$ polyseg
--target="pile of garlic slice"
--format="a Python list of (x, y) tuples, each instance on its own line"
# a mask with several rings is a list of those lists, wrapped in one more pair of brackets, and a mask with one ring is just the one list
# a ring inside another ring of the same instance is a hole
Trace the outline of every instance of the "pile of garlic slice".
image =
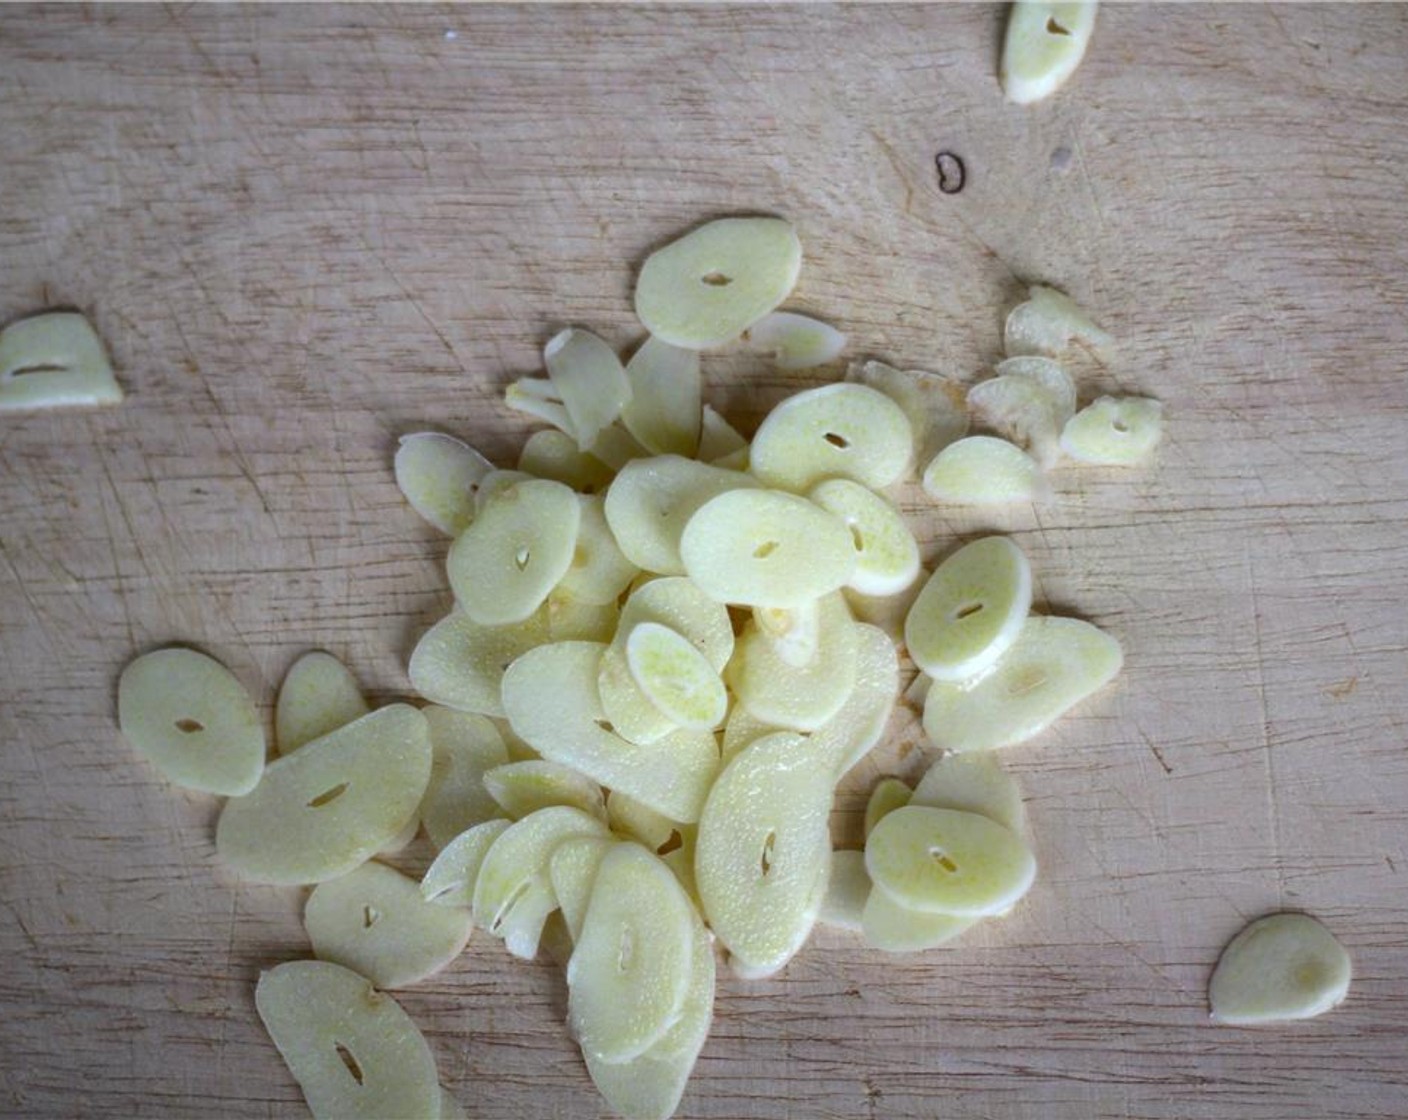
[[(595, 334), (573, 327), (547, 343), (546, 375), (509, 386), (508, 405), (551, 424), (530, 438), (515, 469), (498, 469), (466, 444), (438, 432), (405, 436), (395, 457), (395, 477), (413, 508), (452, 539), (446, 566), (456, 605), (415, 647), (408, 674), (427, 707), (395, 704), (370, 712), (348, 670), (325, 653), (308, 654), (289, 671), (275, 710), (280, 757), (266, 766), (255, 706), (226, 669), (190, 649), (139, 657), (122, 675), (119, 719), (129, 739), (175, 782), (229, 795), (216, 832), (220, 858), (254, 882), (314, 885), (304, 917), (317, 962), (289, 962), (260, 978), (257, 1008), (317, 1116), (451, 1115), (424, 1038), (380, 988), (411, 984), (448, 965), (478, 927), (523, 959), (545, 951), (566, 966), (570, 1030), (603, 1097), (627, 1120), (662, 1120), (674, 1112), (712, 1021), (716, 941), (740, 977), (773, 976), (802, 948), (818, 919), (857, 929), (872, 946), (894, 952), (929, 948), (1013, 907), (1036, 876), (1018, 791), (987, 751), (1027, 740), (1111, 679), (1121, 666), (1119, 644), (1087, 622), (1033, 614), (1028, 559), (1003, 536), (969, 542), (925, 577), (918, 543), (885, 491), (918, 473), (934, 497), (968, 503), (1033, 497), (1041, 466), (1013, 441), (971, 434), (961, 385), (871, 362), (781, 403), (748, 441), (703, 401), (699, 350), (740, 339), (790, 369), (835, 359), (846, 340), (830, 326), (778, 308), (796, 283), (802, 257), (795, 230), (776, 218), (711, 222), (650, 257), (639, 276), (636, 309), (652, 335), (626, 364)], [(987, 422), (1051, 458), (1059, 447), (1093, 461), (1119, 461), (1110, 432), (1152, 447), (1158, 412), (1118, 403), (1082, 422), (1069, 376), (1044, 351), (1104, 338), (1065, 297), (1040, 287), (1009, 319), (1007, 367), (969, 392)], [(881, 741), (900, 692), (904, 649), (920, 669), (926, 733), (946, 753), (914, 791), (889, 778), (872, 794), (864, 852), (833, 851), (829, 823), (838, 782)], [(373, 858), (403, 847), (423, 827), (438, 854), (419, 883)]]

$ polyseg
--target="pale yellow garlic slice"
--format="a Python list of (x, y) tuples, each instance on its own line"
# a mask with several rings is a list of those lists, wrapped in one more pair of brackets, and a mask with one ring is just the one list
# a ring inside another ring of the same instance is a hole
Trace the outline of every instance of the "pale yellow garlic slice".
[(265, 769), (265, 737), (257, 709), (245, 688), (223, 665), (204, 654), (185, 648), (166, 648), (140, 656), (125, 667), (118, 683), (118, 720), (123, 737), (171, 782), (190, 789), (238, 798), (256, 788)]
[(394, 460), (394, 471), (398, 487), (414, 510), (432, 526), (453, 537), (463, 531), (473, 519), (475, 512), (475, 494), (479, 483), (494, 467), (486, 458), (461, 440), (439, 432), (422, 432), (401, 436)]
[(581, 493), (604, 493), (614, 476), (613, 470), (594, 456), (579, 450), (575, 439), (560, 430), (544, 429), (532, 433), (526, 441), (517, 464), (518, 470), (534, 477), (560, 482)]
[(507, 763), (509, 759), (503, 737), (492, 721), (482, 715), (457, 711), (431, 704), (423, 710), (429, 731), (432, 748), (431, 772), (417, 813), (434, 847), (442, 848), (466, 829), (501, 815), (499, 808), (484, 786), (482, 777), (489, 770)]
[(640, 1056), (661, 1040), (680, 1018), (692, 975), (694, 930), (691, 905), (673, 874), (653, 855), (636, 844), (615, 844), (598, 867), (585, 917), (567, 972), (570, 1026), (583, 1051), (604, 1062), (624, 1062)]
[(779, 311), (764, 316), (743, 332), (741, 338), (745, 346), (752, 350), (772, 355), (775, 367), (782, 370), (798, 370), (823, 365), (836, 359), (844, 349), (847, 341), (843, 333), (826, 323), (798, 313)]
[(562, 841), (554, 848), (549, 859), (549, 876), (551, 885), (573, 944), (579, 940), (599, 868), (606, 855), (619, 841), (603, 836), (575, 836)]
[(1093, 32), (1098, 4), (1094, 1), (1052, 3), (1017, 0), (1010, 9), (999, 76), (1006, 97), (1011, 102), (1024, 105), (1044, 99), (1066, 83), (1081, 63)]
[(865, 842), (866, 868), (875, 887), (905, 909), (963, 917), (980, 917), (1005, 912), (1028, 891), (1035, 877), (1036, 865), (1031, 852), (1016, 834), (980, 814), (910, 804), (885, 815)]
[(670, 848), (667, 844), (661, 858), (676, 876), (681, 886), (697, 910), (702, 910), (694, 868), (697, 848), (697, 824), (681, 824), (676, 831), (678, 836), (678, 846)]
[(719, 674), (695, 645), (672, 628), (644, 620), (632, 628), (624, 644), (626, 660), (634, 681), (651, 702), (677, 726), (698, 731), (712, 730), (722, 722), (727, 709), (727, 695)]
[(652, 580), (637, 587), (631, 594), (621, 612), (620, 638), (623, 642), (638, 623), (649, 621), (668, 627), (689, 639), (700, 651), (716, 671), (722, 672), (734, 652), (734, 632), (727, 608), (709, 597), (686, 577), (667, 577)]
[(1028, 454), (1012, 443), (995, 437), (978, 435), (966, 437), (946, 446), (925, 469), (922, 480), (923, 489), (933, 500), (964, 505), (987, 505), (1034, 501), (1045, 494), (1045, 485), (1040, 465)]
[(1351, 978), (1351, 962), (1347, 951), (1321, 923), (1303, 913), (1270, 914), (1249, 924), (1225, 948), (1210, 981), (1209, 996), (1213, 1021), (1233, 1025), (1248, 1025), (1313, 1018), (1335, 1007), (1347, 996)]
[(796, 607), (842, 587), (852, 576), (857, 562), (852, 536), (842, 521), (802, 498), (776, 490), (732, 490), (708, 501), (689, 519), (680, 541), (680, 554), (686, 574), (710, 597), (721, 603), (755, 606)]
[(1021, 794), (1014, 780), (1003, 769), (990, 752), (946, 754), (931, 766), (914, 790), (907, 803), (981, 814), (1021, 836), (1025, 829), (1025, 811)]
[(738, 754), (721, 774), (710, 793), (700, 821), (695, 866), (698, 888), (708, 922), (734, 958), (753, 974), (772, 973), (783, 967), (807, 939), (820, 904), (817, 887), (830, 862), (829, 822), (834, 778), (829, 769), (819, 765), (804, 736), (784, 732), (758, 739)]
[(227, 801), (217, 825), (216, 847), (221, 859), (240, 875), (258, 882), (286, 885), (316, 883), (348, 873), (386, 846), (415, 815), (430, 776), (432, 751), (427, 721), (419, 711), (401, 703), (377, 710), (271, 763), (253, 792)]
[(719, 766), (718, 745), (710, 732), (676, 731), (649, 746), (631, 743), (606, 729), (597, 683), (602, 654), (607, 647), (597, 643), (571, 642), (541, 646), (517, 659), (504, 677), (504, 703), (513, 729), (546, 758), (571, 766), (610, 789), (619, 789), (675, 821), (696, 821)]
[(1077, 404), (1077, 391), (1073, 378), (1059, 363), (1048, 357), (1032, 355), (1007, 358), (996, 365), (994, 372), (999, 377), (1018, 377), (1032, 381), (1044, 388), (1051, 397), (1055, 412), (1058, 429), (1066, 423), (1075, 412)]
[(615, 600), (602, 603), (583, 602), (567, 592), (561, 583), (549, 596), (544, 608), (547, 612), (548, 630), (547, 641), (611, 641), (618, 629), (620, 612)]
[(544, 362), (551, 382), (566, 410), (580, 450), (587, 451), (592, 448), (602, 430), (615, 421), (631, 398), (631, 386), (624, 368), (614, 350), (597, 335), (579, 328), (568, 328), (550, 339), (544, 349)]
[(956, 751), (995, 749), (1023, 742), (1044, 730), (1057, 718), (1113, 679), (1123, 664), (1119, 643), (1099, 629), (1080, 620), (1036, 615), (1026, 620), (1014, 644), (987, 675), (968, 685), (936, 680), (931, 686), (925, 701), (924, 730), (936, 747)]
[(634, 840), (653, 851), (657, 852), (668, 844), (678, 828), (678, 823), (661, 814), (626, 794), (612, 790), (607, 798), (608, 823), (613, 832), (625, 838)]
[[(830, 863), (832, 854), (829, 842), (819, 844), (814, 861), (817, 877), (802, 909), (799, 924), (811, 930), (818, 920), (830, 885)], [(757, 964), (732, 953), (728, 957), (728, 965), (734, 976), (746, 981), (767, 979), (777, 974), (781, 967), (771, 963)]]
[(33, 315), (13, 322), (0, 331), (0, 412), (44, 408), (111, 405), (122, 402), (124, 393), (116, 381), (104, 346), (86, 317), (76, 312), (55, 312)]
[(342, 877), (318, 884), (305, 903), (304, 924), (316, 957), (357, 971), (380, 988), (396, 988), (415, 983), (445, 968), (465, 947), (471, 932), (470, 914), (461, 909), (427, 903), (422, 896), (418, 882), (387, 866), (372, 860)]
[(1060, 448), (1071, 458), (1079, 462), (1104, 465), (1128, 465), (1145, 461), (1159, 443), (1162, 435), (1162, 403), (1152, 399), (1128, 397), (1101, 397), (1071, 418), (1066, 424), (1060, 436)]
[(288, 754), (304, 744), (363, 716), (370, 710), (355, 678), (343, 663), (331, 654), (321, 651), (312, 651), (301, 656), (288, 670), (281, 685), (275, 708), (275, 740), (279, 753)]
[(623, 467), (606, 494), (605, 516), (620, 549), (629, 560), (642, 569), (664, 575), (684, 575), (686, 570), (680, 554), (680, 540), (690, 519), (707, 502), (725, 492), (758, 486), (755, 480), (742, 473), (674, 456), (660, 456), (631, 462)]
[(871, 889), (863, 851), (835, 850), (832, 854), (827, 891), (818, 916), (819, 922), (858, 932), (862, 929), (862, 917)]
[(488, 793), (507, 816), (515, 820), (521, 819), (540, 809), (561, 805), (574, 807), (604, 822), (607, 818), (604, 797), (600, 786), (571, 768), (558, 763), (545, 760), (530, 760), (504, 764), (484, 771), (483, 784)]
[(861, 919), (861, 930), (868, 946), (892, 953), (909, 953), (934, 948), (953, 940), (974, 926), (982, 919), (916, 911), (900, 905), (883, 891), (872, 888), (866, 900)]
[(790, 223), (774, 218), (725, 218), (708, 223), (650, 255), (642, 267), (635, 290), (635, 312), (651, 334), (673, 345), (696, 350), (719, 346), (736, 339), (742, 331), (779, 306), (788, 297), (799, 276), (802, 255), (800, 242)]
[(619, 423), (614, 423), (602, 429), (590, 449), (590, 454), (613, 472), (618, 472), (628, 463), (634, 460), (649, 457), (650, 453)]
[(941, 563), (917, 598), (905, 622), (905, 640), (911, 659), (931, 678), (961, 682), (978, 677), (990, 669), (1015, 642), (1028, 615), (1032, 597), (1031, 567), (1024, 553), (1008, 537), (990, 536), (968, 543)]
[(580, 509), (577, 537), (567, 569), (552, 592), (584, 604), (599, 605), (614, 604), (640, 570), (622, 554), (605, 517), (605, 498), (600, 495), (580, 495), (577, 499)]
[(912, 463), (924, 466), (946, 446), (968, 434), (970, 423), (963, 386), (953, 378), (918, 370), (900, 370), (874, 360), (861, 363), (851, 363), (846, 380), (859, 383), (884, 393), (898, 405), (910, 424), (913, 448)]
[(867, 839), (878, 823), (891, 812), (910, 803), (914, 792), (909, 785), (897, 778), (887, 776), (875, 785), (867, 802), (864, 817), (864, 834)]
[(914, 582), (921, 568), (918, 544), (897, 509), (882, 497), (864, 486), (848, 479), (830, 479), (815, 486), (808, 494), (808, 499), (842, 521), (850, 531), (857, 557), (856, 566), (846, 586), (866, 595), (883, 596), (898, 594)]
[(755, 717), (743, 704), (735, 702), (728, 716), (721, 745), (721, 761), (725, 765), (744, 748), (763, 736), (775, 733), (785, 729)]
[[(715, 409), (706, 404), (702, 407), (701, 431), (696, 458), (704, 462), (717, 464), (721, 461), (742, 454), (746, 458), (749, 442)], [(740, 469), (746, 469), (746, 461)]]
[(469, 911), (472, 907), (474, 890), (483, 861), (493, 844), (512, 823), (506, 819), (494, 819), (472, 826), (450, 840), (443, 848), (422, 877), (420, 889), (424, 901), (447, 907), (459, 907)]
[(680, 729), (678, 724), (649, 698), (636, 681), (627, 661), (624, 642), (614, 642), (603, 651), (599, 668), (597, 685), (603, 714), (614, 733), (633, 743), (649, 745)]
[(447, 560), (447, 573), (459, 607), (473, 620), (484, 626), (502, 626), (529, 619), (567, 572), (573, 559), (581, 518), (580, 497), (563, 484), (545, 480), (517, 481), (496, 494), (452, 545)]
[(651, 336), (641, 345), (625, 368), (631, 388), (631, 399), (623, 409), (621, 421), (634, 438), (651, 454), (674, 454), (694, 458), (699, 448), (702, 413), (701, 399), (702, 383), (698, 351), (677, 347)]
[(881, 739), (899, 692), (899, 662), (895, 646), (884, 632), (875, 627), (863, 624), (856, 626), (857, 646), (855, 683), (842, 707), (811, 736), (811, 746), (819, 760), (824, 758), (838, 780), (866, 756)]
[(1044, 466), (1051, 466), (1058, 459), (1060, 424), (1057, 412), (1057, 402), (1049, 390), (1032, 378), (1008, 375), (994, 377), (974, 385), (968, 392), (968, 403), (979, 423), (1013, 442), (1028, 447), (1032, 455)]
[(505, 405), (509, 408), (547, 423), (567, 435), (577, 444), (575, 427), (558, 391), (548, 378), (523, 378), (508, 385), (504, 394)]
[(755, 624), (748, 625), (739, 639), (737, 650), (728, 670), (729, 683), (739, 703), (757, 719), (776, 726), (801, 731), (816, 731), (840, 711), (855, 687), (859, 644), (858, 630), (840, 594), (832, 593), (818, 602), (818, 637), (815, 656), (804, 666), (792, 665), (779, 655), (774, 642)]
[(387, 1117), (438, 1117), (442, 1095), (433, 1056), (421, 1032), (393, 999), (375, 990), (367, 979), (338, 964), (321, 961), (293, 961), (261, 973), (255, 990), (255, 1009), (299, 1085), (316, 1120), (383, 1120)]
[(482, 476), (474, 492), (474, 513), (477, 517), (489, 503), (500, 493), (516, 483), (532, 480), (533, 476), (521, 470), (507, 469), (493, 469)]
[(412, 685), (426, 699), (451, 708), (497, 717), (504, 715), (500, 693), (504, 667), (523, 652), (549, 640), (548, 611), (544, 607), (522, 622), (501, 626), (488, 626), (475, 622), (458, 607), (429, 630), (416, 645), (409, 662), (408, 673)]
[(1004, 348), (1009, 357), (1032, 355), (1060, 356), (1075, 339), (1098, 351), (1108, 348), (1113, 342), (1112, 337), (1094, 323), (1088, 314), (1070, 297), (1050, 287), (1035, 285), (1029, 289), (1029, 298), (1010, 312), (1004, 326)]
[(771, 650), (787, 665), (802, 668), (812, 663), (817, 657), (820, 640), (820, 600), (812, 600), (800, 606), (791, 608), (771, 607), (755, 607), (752, 613), (757, 631), (766, 638)]
[(803, 391), (783, 401), (766, 416), (750, 446), (750, 470), (768, 487), (802, 493), (826, 478), (845, 477), (877, 490), (898, 481), (912, 459), (914, 447), (911, 425), (900, 407), (884, 393), (861, 384), (841, 382)]

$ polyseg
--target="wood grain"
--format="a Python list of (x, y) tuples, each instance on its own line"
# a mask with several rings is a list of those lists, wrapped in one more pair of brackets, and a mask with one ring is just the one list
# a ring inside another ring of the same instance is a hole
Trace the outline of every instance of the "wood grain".
[[(130, 397), (122, 409), (0, 419), (0, 1111), (16, 1116), (298, 1116), (304, 1106), (253, 1014), (252, 983), (260, 967), (306, 953), (296, 893), (235, 883), (212, 858), (213, 801), (168, 789), (115, 733), (113, 682), (133, 652), (183, 638), (222, 658), (265, 704), (290, 661), (314, 645), (344, 656), (378, 698), (405, 694), (408, 645), (447, 604), (440, 542), (399, 499), (389, 465), (396, 434), (428, 424), (467, 434), (488, 454), (510, 463), (527, 428), (498, 398), (558, 324), (585, 323), (623, 346), (639, 336), (628, 301), (634, 268), (648, 248), (707, 215), (775, 211), (798, 222), (808, 257), (795, 302), (850, 331), (854, 351), (974, 377), (999, 354), (1001, 312), (1027, 277), (1067, 286), (1121, 339), (1116, 359), (1083, 372), (1083, 388), (1147, 391), (1167, 402), (1168, 439), (1153, 470), (1061, 472), (1058, 499), (1027, 516), (956, 519), (909, 501), (931, 558), (983, 525), (1011, 529), (1032, 557), (1045, 603), (1095, 619), (1125, 642), (1129, 665), (1118, 686), (1009, 759), (1028, 797), (1043, 875), (1021, 911), (942, 952), (888, 959), (824, 930), (778, 981), (721, 981), (717, 1023), (680, 1113), (683, 1117), (1388, 1119), (1408, 1113), (1408, 751), (1408, 534), (1407, 242), (1403, 235), (1408, 12), (1397, 6), (1109, 6), (1074, 85), (1030, 111), (1005, 106), (993, 79), (1002, 14), (990, 7), (114, 7), (0, 10), (0, 318), (69, 302), (89, 311), (110, 344)], [(479, 937), (450, 971), (397, 997), (428, 1033), (447, 1083), (477, 1119), (603, 1115), (563, 1028), (564, 992), (553, 968), (517, 964)], [(1352, 950), (1357, 974), (1348, 1004), (1323, 1020), (1281, 1029), (1217, 1029), (1206, 1022), (1205, 981), (1222, 945), (1248, 918), (1283, 906), (1319, 914)], [(801, 383), (726, 355), (706, 362), (712, 400), (746, 420)], [(888, 744), (841, 791), (840, 835), (876, 775), (919, 768), (910, 734)], [(945, 148), (966, 161), (965, 191), (941, 195), (932, 161)]]

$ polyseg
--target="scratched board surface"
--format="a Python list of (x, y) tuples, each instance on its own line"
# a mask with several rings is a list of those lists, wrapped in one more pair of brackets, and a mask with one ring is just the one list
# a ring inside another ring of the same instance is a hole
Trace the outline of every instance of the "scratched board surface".
[[(1147, 5), (1103, 10), (1089, 58), (1069, 89), (1036, 109), (1005, 106), (994, 79), (1003, 13), (990, 7), (607, 8), (9, 7), (0, 17), (0, 320), (52, 304), (85, 308), (110, 345), (129, 399), (113, 411), (0, 417), (0, 1113), (52, 1117), (302, 1116), (300, 1095), (255, 1018), (251, 987), (261, 967), (306, 954), (300, 892), (241, 885), (213, 857), (214, 800), (170, 789), (115, 733), (115, 675), (134, 652), (184, 639), (224, 660), (264, 705), (296, 655), (321, 646), (345, 658), (378, 701), (407, 694), (407, 650), (448, 604), (440, 540), (400, 500), (389, 465), (397, 435), (428, 425), (454, 431), (511, 465), (528, 426), (500, 403), (506, 379), (540, 369), (540, 345), (561, 324), (587, 324), (623, 348), (641, 337), (629, 303), (635, 268), (647, 250), (707, 215), (766, 210), (795, 220), (808, 254), (793, 306), (823, 314), (850, 332), (851, 352), (976, 378), (999, 356), (1001, 315), (1032, 277), (1068, 287), (1120, 340), (1105, 367), (1081, 367), (1082, 390), (1147, 392), (1167, 402), (1167, 438), (1154, 467), (1136, 471), (1060, 470), (1051, 502), (997, 516), (951, 516), (904, 495), (931, 561), (977, 528), (1009, 530), (1032, 558), (1044, 606), (1094, 619), (1124, 642), (1128, 665), (1117, 685), (1006, 760), (1024, 787), (1042, 872), (1020, 910), (941, 951), (891, 959), (824, 929), (778, 980), (720, 980), (717, 1021), (679, 1114), (715, 1118), (1388, 1118), (1408, 1114), (1408, 711), (1408, 382), (1408, 239), (1404, 238), (1408, 8)], [(479, 936), (448, 971), (397, 996), (427, 1033), (446, 1084), (477, 1119), (603, 1116), (566, 1032), (561, 975)], [(1211, 1027), (1204, 1000), (1210, 965), (1246, 919), (1284, 907), (1317, 913), (1352, 951), (1357, 976), (1347, 1005), (1316, 1022), (1255, 1031)], [(748, 427), (775, 400), (838, 370), (783, 376), (723, 354), (706, 359), (710, 399)], [(923, 769), (912, 728), (895, 736), (841, 787), (836, 837), (853, 843), (864, 793), (879, 775)], [(962, 192), (939, 191), (938, 152), (963, 160)]]

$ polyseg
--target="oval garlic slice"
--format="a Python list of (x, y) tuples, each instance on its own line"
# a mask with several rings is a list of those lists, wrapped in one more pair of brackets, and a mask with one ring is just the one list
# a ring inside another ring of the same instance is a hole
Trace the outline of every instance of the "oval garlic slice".
[(467, 911), (425, 902), (417, 882), (386, 865), (372, 861), (341, 877), (317, 885), (305, 904), (304, 923), (316, 957), (340, 964), (365, 976), (378, 987), (395, 988), (414, 983), (446, 967), (464, 949), (472, 928)]
[(425, 873), (421, 881), (420, 892), (424, 901), (443, 906), (470, 909), (479, 872), (485, 857), (493, 844), (512, 823), (506, 819), (494, 819), (468, 828), (447, 843)]
[(856, 566), (856, 553), (850, 532), (839, 519), (796, 495), (770, 490), (735, 490), (722, 494), (703, 505), (688, 522), (680, 542), (680, 553), (686, 573), (705, 594), (721, 603), (755, 606), (797, 607), (839, 588), (851, 578)]
[(264, 771), (266, 743), (259, 715), (249, 694), (229, 670), (209, 656), (188, 648), (160, 649), (137, 658), (124, 668), (118, 684), (118, 721), (123, 736), (169, 780), (185, 788), (235, 797), (250, 793), (260, 781)]
[(810, 368), (831, 362), (841, 354), (846, 344), (846, 336), (834, 327), (805, 315), (780, 311), (766, 315), (743, 332), (742, 341), (749, 349), (773, 355), (774, 366), (781, 370), (797, 370)]
[(57, 407), (110, 405), (122, 402), (124, 394), (116, 380), (105, 348), (90, 321), (78, 312), (51, 312), (28, 316), (10, 323), (0, 331), (0, 412)]
[(1256, 920), (1243, 929), (1225, 948), (1210, 981), (1209, 996), (1213, 1020), (1230, 1025), (1245, 1025), (1312, 1018), (1337, 1006), (1346, 997), (1351, 979), (1351, 963), (1347, 951), (1321, 923), (1302, 913), (1277, 913)]
[(594, 333), (578, 328), (567, 328), (550, 339), (544, 349), (544, 362), (551, 382), (567, 413), (580, 450), (587, 451), (593, 447), (603, 429), (615, 421), (631, 398), (631, 387), (624, 368), (614, 350)]
[(485, 771), (482, 778), (485, 789), (507, 816), (517, 821), (543, 808), (563, 805), (576, 808), (604, 822), (607, 818), (604, 799), (600, 786), (571, 768), (555, 762), (540, 759), (507, 763)]
[(438, 1117), (441, 1094), (434, 1058), (421, 1032), (393, 999), (375, 990), (365, 978), (338, 964), (320, 961), (293, 961), (261, 973), (255, 991), (255, 1006), (272, 1040), (295, 1077), (316, 1120), (382, 1120), (390, 1116)]
[(955, 751), (995, 749), (1023, 742), (1047, 728), (1053, 721), (1114, 678), (1123, 663), (1119, 642), (1094, 626), (1081, 620), (1046, 616), (1028, 617), (1011, 648), (989, 673), (970, 685), (934, 680), (925, 699), (923, 727), (932, 742), (939, 748)]
[(301, 656), (288, 670), (280, 688), (275, 709), (275, 737), (278, 752), (287, 755), (299, 747), (364, 715), (370, 710), (355, 678), (343, 663), (331, 654), (321, 651), (312, 651)]
[(1014, 442), (1026, 445), (1039, 462), (1045, 465), (1053, 464), (1058, 456), (1058, 440), (1060, 425), (1057, 413), (1057, 402), (1050, 392), (1035, 379), (1009, 375), (1000, 375), (975, 384), (968, 392), (969, 406), (982, 424)]
[(518, 481), (498, 492), (452, 545), (447, 560), (447, 573), (458, 604), (467, 616), (482, 626), (501, 626), (529, 619), (567, 572), (573, 559), (582, 515), (578, 495), (563, 484), (544, 480)]
[(1077, 392), (1073, 378), (1059, 363), (1048, 357), (1033, 355), (1005, 358), (993, 370), (998, 377), (1015, 377), (1032, 381), (1045, 389), (1050, 396), (1054, 409), (1058, 428), (1066, 423), (1076, 410)]
[(1128, 465), (1144, 461), (1159, 443), (1162, 435), (1162, 403), (1153, 399), (1101, 397), (1071, 418), (1065, 425), (1060, 437), (1060, 447), (1070, 458), (1083, 463), (1106, 465)]
[(1049, 3), (1018, 0), (1011, 5), (999, 75), (1007, 100), (1023, 106), (1044, 99), (1065, 84), (1079, 66), (1093, 32), (1098, 4), (1092, 0), (1081, 2)]
[(620, 637), (623, 642), (638, 623), (649, 621), (668, 627), (685, 637), (696, 646), (716, 672), (722, 672), (733, 654), (735, 642), (733, 627), (726, 607), (708, 596), (686, 577), (667, 577), (652, 580), (633, 591), (621, 612)]
[(461, 440), (439, 432), (422, 432), (402, 436), (394, 459), (394, 472), (398, 486), (412, 508), (432, 526), (453, 537), (459, 535), (475, 517), (475, 491), (480, 481), (495, 468), (486, 458)]
[(761, 424), (750, 446), (750, 469), (765, 486), (801, 493), (827, 478), (848, 478), (876, 490), (899, 480), (914, 455), (911, 425), (900, 407), (884, 393), (861, 384), (840, 382), (797, 393), (774, 408)]
[(921, 569), (918, 545), (899, 512), (885, 499), (864, 486), (847, 479), (830, 479), (819, 484), (809, 492), (808, 499), (841, 520), (850, 529), (857, 557), (857, 563), (847, 586), (867, 596), (886, 596), (900, 593), (913, 582)]
[(677, 347), (652, 336), (641, 345), (625, 368), (631, 387), (631, 398), (623, 410), (621, 420), (626, 429), (650, 453), (693, 457), (699, 449), (702, 417), (702, 383), (699, 351)]
[(676, 631), (654, 622), (640, 622), (630, 632), (625, 643), (625, 656), (633, 679), (650, 701), (676, 726), (703, 731), (712, 730), (722, 722), (727, 709), (728, 699), (722, 680), (699, 649)]
[(1040, 466), (1031, 456), (1007, 440), (981, 435), (966, 437), (946, 446), (925, 469), (922, 480), (923, 489), (932, 499), (964, 505), (990, 505), (1034, 500), (1044, 492), (1044, 481)]
[(635, 290), (635, 312), (651, 334), (675, 346), (698, 350), (726, 344), (781, 304), (792, 291), (800, 272), (802, 254), (800, 242), (792, 226), (779, 218), (725, 218), (710, 222), (651, 254), (642, 267)]
[(1056, 289), (1041, 285), (1033, 285), (1029, 290), (1029, 299), (1010, 311), (1004, 326), (1004, 349), (1009, 357), (1033, 355), (1058, 356), (1078, 339), (1097, 351), (1108, 347), (1114, 342), (1110, 335), (1095, 324), (1088, 314), (1070, 297)]
[(980, 917), (1004, 912), (1026, 893), (1034, 880), (1036, 867), (1032, 853), (1013, 832), (978, 814), (909, 804), (885, 815), (865, 842), (866, 868), (875, 886), (902, 907), (916, 911), (964, 917)]
[(1032, 579), (1029, 560), (1017, 545), (1004, 536), (990, 536), (968, 543), (941, 563), (920, 593), (905, 621), (905, 643), (912, 659), (923, 672), (938, 680), (963, 681), (972, 679), (989, 670), (1015, 642), (1028, 615), (1032, 597)]

